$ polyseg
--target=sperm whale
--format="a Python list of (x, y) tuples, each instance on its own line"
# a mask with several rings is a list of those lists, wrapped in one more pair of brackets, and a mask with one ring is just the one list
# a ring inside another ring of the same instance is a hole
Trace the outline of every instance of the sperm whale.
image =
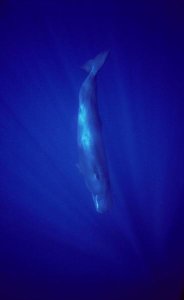
[(89, 60), (83, 67), (88, 73), (86, 78), (82, 84), (79, 93), (78, 129), (78, 139), (79, 159), (78, 168), (84, 177), (87, 187), (91, 193), (97, 213), (102, 213), (108, 210), (111, 206), (112, 199), (109, 175), (106, 156), (102, 132), (102, 123), (100, 117), (98, 106), (96, 84), (96, 75), (104, 63), (108, 55), (108, 52), (102, 52), (93, 59)]

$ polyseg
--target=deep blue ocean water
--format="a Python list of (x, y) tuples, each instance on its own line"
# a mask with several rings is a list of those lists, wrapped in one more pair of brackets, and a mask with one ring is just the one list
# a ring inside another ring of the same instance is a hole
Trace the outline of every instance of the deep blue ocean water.
[[(39, 1), (4, 1), (0, 2), (0, 278), (0, 299), (26, 300), (37, 299), (142, 299), (179, 299), (184, 281), (184, 146), (183, 138), (184, 120), (184, 44), (183, 40), (184, 28), (181, 3), (176, 2), (172, 5), (129, 3), (119, 4), (115, 1), (104, 3), (95, 2)], [(76, 166), (78, 161), (77, 130), (78, 93), (86, 74), (79, 67), (105, 49), (111, 50), (109, 56), (98, 76), (98, 97), (113, 194), (113, 208), (103, 215), (96, 213), (91, 196)]]

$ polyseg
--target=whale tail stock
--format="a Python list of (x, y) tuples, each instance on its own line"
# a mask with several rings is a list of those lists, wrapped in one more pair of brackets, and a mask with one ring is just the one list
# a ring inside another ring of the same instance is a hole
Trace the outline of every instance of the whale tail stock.
[(99, 54), (93, 59), (87, 61), (82, 67), (86, 72), (90, 73), (90, 72), (95, 76), (103, 65), (106, 60), (106, 59), (108, 55), (109, 51), (104, 51), (106, 52), (103, 52)]

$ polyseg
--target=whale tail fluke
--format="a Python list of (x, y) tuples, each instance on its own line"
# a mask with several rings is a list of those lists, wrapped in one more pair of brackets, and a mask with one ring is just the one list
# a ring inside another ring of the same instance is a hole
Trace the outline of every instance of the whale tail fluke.
[(103, 65), (108, 55), (109, 51), (104, 51), (106, 52), (103, 52), (96, 56), (95, 58), (88, 61), (87, 62), (86, 64), (82, 66), (82, 70), (83, 68), (86, 72), (90, 73), (90, 72), (95, 76), (99, 70)]

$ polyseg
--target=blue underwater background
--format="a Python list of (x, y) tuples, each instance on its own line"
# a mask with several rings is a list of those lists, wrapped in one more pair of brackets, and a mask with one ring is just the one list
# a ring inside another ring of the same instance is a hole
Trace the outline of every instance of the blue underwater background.
[[(182, 2), (158, 3), (122, 2), (110, 1), (105, 3), (81, 1), (17, 1), (5, 0), (0, 2), (0, 278), (0, 300), (15, 299), (21, 300), (42, 299), (163, 299), (180, 299), (184, 282), (184, 118), (184, 28)], [(98, 97), (113, 194), (113, 208), (105, 214), (96, 213), (91, 196), (76, 166), (78, 161), (77, 132), (78, 93), (86, 74), (79, 67), (105, 49), (111, 50), (109, 56), (98, 76)]]

